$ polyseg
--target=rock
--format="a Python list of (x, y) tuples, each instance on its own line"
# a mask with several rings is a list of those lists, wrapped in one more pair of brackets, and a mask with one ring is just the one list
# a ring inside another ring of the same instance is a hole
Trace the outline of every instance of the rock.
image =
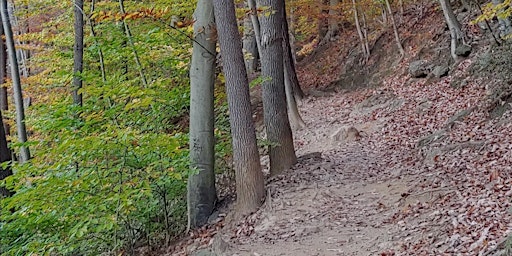
[(214, 253), (214, 255), (225, 255), (228, 251), (230, 248), (230, 244), (228, 243), (224, 240), (222, 238), (220, 235), (216, 235), (213, 239), (214, 239), (212, 245), (212, 250)]
[(193, 251), (195, 252), (191, 253), (192, 256), (216, 256), (218, 255), (214, 253), (207, 249), (200, 249), (202, 250)]
[(476, 108), (473, 107), (468, 109), (467, 109), (459, 112), (447, 120), (445, 127), (447, 129), (452, 129), (456, 122), (460, 122), (467, 116)]
[(361, 136), (359, 132), (356, 128), (352, 126), (347, 126), (349, 127), (342, 127), (336, 131), (333, 135), (331, 135), (332, 140), (338, 142), (344, 142), (355, 141), (361, 138)]
[(433, 69), (432, 73), (436, 78), (440, 78), (447, 75), (449, 71), (449, 67), (444, 65), (440, 65), (442, 66), (437, 66)]
[(471, 46), (463, 44), (461, 45), (460, 45), (456, 48), (455, 53), (458, 56), (464, 57), (468, 57), (471, 52), (472, 49)]
[(428, 62), (425, 60), (417, 60), (419, 61), (414, 61), (409, 64), (409, 73), (412, 77), (417, 78), (422, 78), (427, 76), (430, 72), (430, 68)]

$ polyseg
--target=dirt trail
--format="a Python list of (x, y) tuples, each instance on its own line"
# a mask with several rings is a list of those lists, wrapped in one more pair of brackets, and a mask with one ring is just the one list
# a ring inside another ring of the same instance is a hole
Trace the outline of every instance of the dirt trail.
[[(510, 190), (512, 179), (507, 176), (500, 180), (498, 196), (492, 182), (484, 187), (473, 180), (469, 183), (457, 183), (461, 176), (470, 179), (471, 175), (465, 173), (451, 174), (455, 168), (444, 168), (431, 163), (441, 156), (447, 164), (461, 158), (456, 153), (449, 157), (451, 151), (468, 155), (481, 153), (483, 146), (478, 149), (453, 146), (430, 159), (414, 144), (425, 134), (434, 133), (457, 109), (452, 109), (450, 113), (441, 113), (445, 118), (441, 124), (428, 124), (429, 118), (440, 119), (435, 111), (424, 123), (417, 119), (408, 119), (408, 115), (419, 110), (424, 100), (406, 91), (414, 88), (408, 88), (401, 92), (368, 90), (309, 99), (302, 104), (301, 110), (308, 127), (294, 133), (299, 162), (294, 169), (270, 180), (267, 184), (268, 192), (267, 201), (259, 212), (249, 217), (231, 233), (223, 237), (234, 246), (228, 255), (453, 255), (481, 255), (485, 251), (491, 251), (499, 245), (499, 240), (511, 230), (508, 198), (503, 195)], [(487, 206), (492, 207), (489, 219), (482, 220), (475, 214)], [(438, 97), (432, 105), (446, 106), (445, 99)], [(400, 126), (407, 126), (415, 132), (401, 130)], [(431, 93), (437, 93), (440, 88), (433, 88)], [(487, 176), (481, 174), (482, 178), (484, 185)], [(471, 103), (469, 99), (463, 105)]]
[[(237, 255), (373, 255), (393, 247), (393, 238), (397, 232), (397, 226), (390, 222), (397, 206), (404, 203), (401, 199), (403, 194), (407, 193), (409, 184), (415, 177), (393, 177), (392, 170), (382, 169), (383, 155), (366, 143), (366, 138), (382, 124), (381, 120), (362, 124), (356, 122), (361, 110), (352, 108), (347, 100), (352, 95), (337, 95), (330, 97), (312, 98), (303, 104), (302, 109), (303, 116), (308, 128), (294, 132), (299, 160), (299, 164), (293, 170), (270, 181), (268, 185), (269, 197), (264, 207), (260, 212), (252, 235), (237, 239)], [(350, 127), (355, 128), (353, 135), (348, 132)], [(402, 151), (393, 153), (401, 155)]]

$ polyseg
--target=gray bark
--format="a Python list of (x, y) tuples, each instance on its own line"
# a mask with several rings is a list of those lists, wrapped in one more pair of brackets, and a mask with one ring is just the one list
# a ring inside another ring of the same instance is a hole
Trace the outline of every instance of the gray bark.
[[(3, 162), (11, 161), (11, 154), (10, 150), (7, 145), (6, 133), (4, 129), (4, 124), (1, 109), (0, 112), (0, 123), (1, 121), (0, 130), (0, 163), (5, 163)], [(11, 169), (9, 165), (8, 167), (4, 169), (0, 168), (0, 181), (4, 180), (4, 179), (13, 174)], [(13, 195), (12, 191), (0, 186), (0, 199), (3, 195), (5, 197)]]
[(365, 59), (368, 59), (370, 54), (368, 44), (366, 43), (367, 39), (366, 39), (360, 24), (359, 19), (359, 14), (356, 2), (355, 0), (352, 0), (354, 17), (355, 21), (356, 29), (359, 37), (363, 55), (365, 56)]
[[(16, 109), (16, 121), (18, 137), (19, 142), (23, 143), (27, 142), (27, 136), (25, 124), (25, 118), (22, 91), (18, 63), (16, 55), (16, 48), (15, 50), (13, 35), (8, 12), (7, 0), (0, 0), (0, 9), (2, 20), (4, 30), (6, 39), (6, 43), (11, 69), (11, 75), (13, 86), (15, 107)], [(23, 163), (30, 159), (30, 154), (28, 146), (20, 146), (20, 162)]]
[(270, 143), (269, 149), (270, 165), (270, 171), (272, 175), (278, 174), (292, 166), (297, 160), (295, 153), (291, 128), (288, 118), (284, 79), (283, 46), (282, 48), (283, 35), (282, 30), (283, 14), (283, 1), (267, 0), (257, 0), (258, 8), (266, 9), (268, 13), (263, 14), (260, 18), (261, 30), (261, 50), (260, 54), (262, 70), (261, 73), (263, 77), (268, 78), (263, 83), (262, 92), (264, 115), (264, 121), (266, 129), (267, 137)]
[[(2, 25), (0, 25), (0, 37), (2, 37), (0, 40), (0, 95), (0, 110), (8, 110), (8, 102), (7, 87), (3, 84), (5, 84), (5, 80), (7, 76), (7, 55), (5, 41), (5, 35), (4, 30)], [(7, 135), (10, 132), (6, 131)], [(0, 18), (0, 24), (1, 22), (1, 16)]]
[(255, 0), (247, 0), (247, 3), (250, 10), (250, 15), (251, 21), (253, 25), (254, 34), (256, 39), (257, 48), (259, 53), (261, 52), (260, 41), (261, 43), (261, 30), (260, 23), (258, 17), (257, 11), (256, 4)]
[(248, 74), (252, 74), (256, 71), (258, 63), (258, 45), (255, 34), (254, 30), (254, 26), (252, 20), (252, 14), (244, 17), (244, 24), (243, 22), (244, 28), (243, 47), (245, 54), (245, 64)]
[(214, 167), (214, 91), (216, 51), (215, 30), (215, 23), (213, 9), (213, 5), (211, 0), (199, 0), (194, 15), (194, 41), (190, 73), (190, 83), (191, 87), (190, 104), (190, 126), (189, 137), (190, 156), (191, 168), (196, 169), (198, 173), (190, 176), (187, 185), (188, 215), (188, 224), (189, 228), (196, 228), (205, 224), (214, 209), (216, 198)]
[(84, 29), (83, 6), (83, 0), (74, 0), (74, 25), (75, 35), (74, 48), (73, 52), (74, 52), (73, 82), (73, 86), (72, 95), (74, 104), (81, 106), (83, 105), (83, 100), (82, 95), (79, 91), (82, 87), (82, 80), (81, 75), (83, 71), (84, 37)]
[(236, 25), (235, 7), (232, 0), (215, 0), (214, 3), (214, 10), (221, 53), (223, 57), (223, 70), (226, 80), (226, 89), (230, 114), (230, 121), (233, 150), (233, 157), (236, 176), (237, 204), (237, 211), (239, 215), (243, 215), (251, 213), (257, 210), (261, 204), (265, 195), (263, 175), (261, 168), (258, 150), (256, 142), (255, 128), (252, 117), (249, 90), (249, 84), (246, 71), (244, 67), (244, 61), (241, 42), (238, 29)]
[(458, 44), (460, 40), (463, 40), (463, 36), (461, 28), (461, 26), (454, 13), (448, 0), (439, 0), (447, 25), (448, 25), (451, 37), (451, 45), (450, 50), (452, 58), (456, 61), (458, 60), (458, 55), (457, 57), (456, 51)]
[(328, 21), (328, 27), (326, 35), (323, 38), (321, 43), (319, 44), (323, 44), (326, 43), (338, 34), (339, 30), (339, 11), (338, 11), (340, 0), (329, 0)]
[(403, 47), (400, 39), (398, 30), (394, 17), (389, 1), (390, 0), (385, 0), (385, 2), (389, 15), (392, 25), (396, 43), (400, 53), (402, 57), (405, 55), (405, 51)]

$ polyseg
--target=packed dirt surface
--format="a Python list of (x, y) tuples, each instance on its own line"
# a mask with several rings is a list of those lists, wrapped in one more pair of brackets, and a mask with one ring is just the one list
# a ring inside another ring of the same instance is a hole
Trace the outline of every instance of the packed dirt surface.
[[(512, 128), (509, 111), (499, 118), (491, 119), (485, 103), (485, 86), (477, 81), (470, 82), (463, 88), (450, 88), (450, 76), (428, 85), (425, 79), (412, 79), (403, 75), (377, 89), (368, 89), (307, 99), (301, 106), (303, 117), (308, 127), (294, 132), (299, 163), (291, 170), (269, 180), (267, 200), (261, 210), (223, 234), (223, 238), (232, 246), (224, 255), (499, 255), (505, 247), (505, 239), (512, 228), (510, 210), (512, 155)], [(455, 67), (454, 74), (466, 72), (472, 61), (468, 60)]]

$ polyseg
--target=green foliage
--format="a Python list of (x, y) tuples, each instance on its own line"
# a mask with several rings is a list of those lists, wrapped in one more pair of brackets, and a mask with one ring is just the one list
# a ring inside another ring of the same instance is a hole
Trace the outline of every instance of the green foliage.
[[(72, 7), (69, 2), (28, 1), (29, 7), (18, 13), (19, 18), (34, 18), (47, 20), (33, 32), (19, 38), (43, 45), (35, 53), (30, 65), (39, 73), (25, 80), (25, 93), (35, 98), (35, 105), (27, 110), (27, 124), (33, 135), (29, 139), (34, 158), (25, 165), (13, 165), (14, 175), (5, 180), (4, 184), (16, 192), (12, 198), (0, 199), (0, 255), (108, 255), (133, 250), (136, 243), (147, 245), (155, 245), (184, 231), (186, 220), (185, 181), (189, 174), (188, 161), (188, 137), (183, 133), (187, 131), (179, 122), (186, 122), (189, 105), (188, 69), (191, 45), (186, 35), (192, 34), (189, 27), (177, 31), (168, 25), (172, 16), (191, 17), (195, 1), (157, 1), (151, 2), (151, 8), (141, 1), (125, 1), (127, 15), (146, 10), (158, 12), (159, 16), (130, 16), (126, 21), (133, 35), (134, 47), (130, 47), (120, 21), (116, 19), (100, 19), (94, 22), (95, 38), (87, 26), (83, 81), (84, 107), (72, 106), (70, 98), (73, 55)], [(216, 156), (222, 160), (230, 152), (229, 125), (223, 91), (219, 91), (217, 102)], [(119, 12), (118, 1), (98, 1), (95, 7), (96, 16)], [(143, 86), (134, 57), (135, 52), (139, 56), (148, 84)], [(101, 74), (100, 53), (103, 57), (106, 76)], [(41, 6), (53, 6), (40, 13)], [(14, 148), (20, 145), (13, 143)]]

